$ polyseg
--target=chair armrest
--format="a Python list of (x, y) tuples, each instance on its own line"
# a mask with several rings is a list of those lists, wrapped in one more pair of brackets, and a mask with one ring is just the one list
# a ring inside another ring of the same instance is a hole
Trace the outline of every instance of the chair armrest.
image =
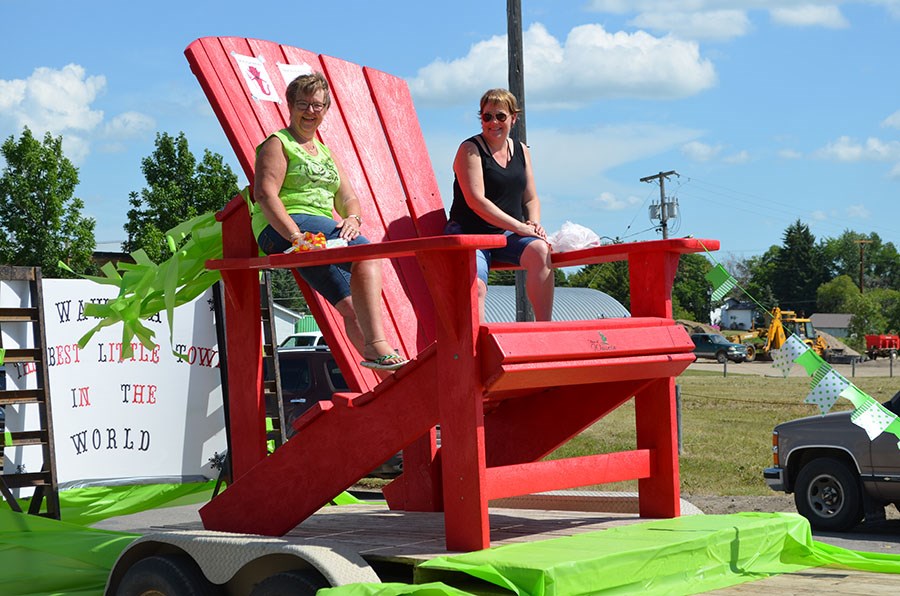
[(434, 251), (487, 249), (504, 246), (506, 242), (504, 237), (497, 235), (445, 235), (401, 240), (378, 242), (368, 244), (295, 253), (242, 258), (236, 257), (207, 260), (206, 267), (213, 270), (235, 270), (291, 268), (333, 264), (374, 259), (414, 256), (418, 253)]
[(705, 250), (714, 251), (719, 249), (720, 244), (718, 240), (687, 238), (672, 239), (604, 245), (575, 251), (552, 253), (551, 258), (554, 267), (566, 267), (627, 260), (632, 256), (656, 253), (667, 253), (680, 254), (705, 252)]

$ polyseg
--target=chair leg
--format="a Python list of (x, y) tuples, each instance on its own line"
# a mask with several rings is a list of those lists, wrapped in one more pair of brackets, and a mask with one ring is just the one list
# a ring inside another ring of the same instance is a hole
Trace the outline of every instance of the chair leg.
[[(490, 536), (486, 479), (486, 462), (484, 444), (484, 426), (481, 393), (473, 391), (458, 392), (458, 387), (454, 397), (464, 395), (466, 399), (456, 400), (457, 406), (452, 412), (442, 409), (441, 416), (442, 420), (441, 431), (442, 440), (441, 457), (442, 482), (444, 491), (444, 511), (446, 546), (450, 551), (474, 551), (490, 547)], [(442, 381), (441, 388), (448, 386)]]
[(649, 478), (639, 480), (639, 510), (641, 517), (656, 518), (672, 518), (680, 515), (680, 496), (677, 442), (677, 425), (675, 403), (675, 378), (663, 378), (655, 381), (635, 395), (635, 408), (637, 443), (638, 449), (651, 449), (653, 453), (653, 475)]

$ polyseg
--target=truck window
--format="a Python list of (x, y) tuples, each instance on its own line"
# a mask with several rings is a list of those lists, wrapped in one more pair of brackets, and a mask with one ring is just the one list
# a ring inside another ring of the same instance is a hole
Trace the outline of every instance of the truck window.
[(280, 360), (281, 385), (283, 393), (301, 393), (306, 391), (310, 388), (311, 382), (309, 364), (305, 359), (289, 359), (285, 358)]
[(329, 382), (331, 383), (333, 391), (347, 391), (349, 388), (335, 360), (330, 358), (326, 363), (326, 367), (328, 374)]

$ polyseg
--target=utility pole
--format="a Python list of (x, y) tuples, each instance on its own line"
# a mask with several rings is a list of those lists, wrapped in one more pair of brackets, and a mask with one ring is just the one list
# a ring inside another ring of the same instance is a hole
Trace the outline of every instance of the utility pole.
[[(511, 138), (514, 143), (527, 143), (524, 107), (525, 103), (524, 74), (523, 43), (521, 8), (521, 0), (507, 0), (508, 46), (508, 83), (510, 92), (516, 97), (521, 111), (518, 115), (516, 125), (511, 132)], [(527, 299), (525, 289), (526, 275), (523, 270), (515, 271), (516, 321), (534, 321), (533, 309)]]
[(675, 171), (669, 171), (667, 172), (659, 172), (658, 174), (641, 178), (640, 182), (649, 182), (653, 180), (658, 180), (660, 189), (660, 217), (663, 239), (668, 239), (668, 227), (667, 229), (668, 212), (666, 204), (666, 200), (664, 184), (666, 179), (670, 176), (674, 175), (676, 176), (680, 175)]
[(859, 287), (861, 295), (864, 291), (864, 245), (872, 243), (872, 240), (855, 240), (859, 245), (860, 256), (859, 257)]

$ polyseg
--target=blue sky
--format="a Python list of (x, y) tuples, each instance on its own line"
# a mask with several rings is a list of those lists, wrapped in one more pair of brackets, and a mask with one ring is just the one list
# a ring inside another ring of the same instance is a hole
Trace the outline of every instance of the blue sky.
[[(666, 184), (666, 195), (679, 201), (680, 218), (670, 223), (670, 236), (692, 235), (722, 240), (720, 259), (751, 257), (780, 242), (786, 226), (801, 218), (818, 238), (839, 236), (845, 229), (874, 233), (900, 246), (900, 81), (895, 63), (900, 52), (900, 0), (794, 2), (789, 0), (609, 0), (562, 2), (522, 0), (527, 127), (545, 228), (554, 232), (567, 220), (589, 227), (601, 236), (638, 240), (659, 238), (647, 210), (659, 197), (659, 186), (638, 180), (662, 171), (677, 171)], [(196, 156), (206, 148), (221, 154), (245, 182), (224, 135), (183, 56), (184, 47), (200, 36), (232, 35), (268, 39), (378, 68), (408, 80), (446, 206), (451, 198), (451, 160), (460, 141), (478, 131), (477, 102), (484, 89), (506, 85), (506, 2), (477, 0), (446, 2), (233, 2), (145, 2), (0, 0), (2, 67), (0, 71), (0, 137), (19, 136), (23, 126), (63, 136), (66, 154), (78, 166), (81, 182), (75, 194), (86, 202), (85, 214), (96, 219), (98, 248), (113, 251), (124, 238), (128, 193), (145, 187), (139, 161), (153, 152), (156, 132), (185, 133)]]

